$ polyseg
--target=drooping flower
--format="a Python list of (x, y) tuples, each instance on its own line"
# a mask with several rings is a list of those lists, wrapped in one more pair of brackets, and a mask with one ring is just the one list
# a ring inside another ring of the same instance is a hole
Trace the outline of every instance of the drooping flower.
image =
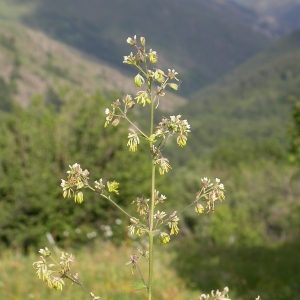
[(132, 132), (128, 134), (128, 139), (127, 146), (129, 146), (129, 151), (134, 152), (138, 151), (137, 150), (137, 149), (139, 142), (139, 138), (137, 134), (133, 129), (128, 129)]
[(145, 91), (139, 91), (138, 90), (137, 95), (134, 99), (135, 99), (137, 103), (141, 103), (144, 107), (146, 104), (146, 103), (150, 104), (151, 102), (151, 101), (149, 97), (147, 92)]
[(144, 84), (145, 80), (140, 74), (137, 74), (134, 78), (134, 80), (135, 86), (140, 87)]
[(155, 64), (157, 62), (158, 58), (157, 52), (152, 50), (153, 49), (150, 49), (149, 54), (149, 59), (150, 63)]

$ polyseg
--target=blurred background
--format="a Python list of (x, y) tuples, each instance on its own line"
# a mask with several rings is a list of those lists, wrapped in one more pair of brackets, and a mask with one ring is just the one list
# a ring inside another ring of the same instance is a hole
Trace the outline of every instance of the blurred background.
[[(171, 142), (166, 150), (173, 169), (168, 175), (158, 178), (158, 190), (168, 197), (163, 210), (169, 213), (184, 207), (193, 201), (203, 177), (220, 178), (226, 189), (226, 201), (217, 207), (214, 214), (196, 216), (193, 209), (180, 216), (180, 234), (167, 246), (157, 246), (155, 297), (163, 299), (197, 299), (199, 294), (229, 286), (231, 299), (250, 300), (260, 295), (263, 300), (298, 299), (300, 294), (300, 201), (300, 1), (296, 0), (112, 0), (0, 0), (0, 275), (0, 296), (4, 299), (83, 299), (87, 296), (77, 287), (69, 286), (62, 292), (50, 291), (37, 279), (31, 266), (33, 261), (38, 260), (38, 249), (50, 245), (45, 234), (50, 233), (60, 248), (76, 255), (76, 268), (88, 288), (105, 299), (140, 299), (146, 295), (134, 290), (130, 283), (133, 279), (130, 268), (124, 266), (137, 247), (146, 247), (145, 241), (131, 238), (127, 233), (128, 220), (104, 200), (87, 191), (82, 205), (75, 205), (72, 199), (63, 199), (59, 179), (65, 178), (68, 166), (76, 162), (90, 171), (91, 182), (103, 178), (120, 182), (119, 205), (134, 210), (129, 204), (138, 196), (150, 197), (148, 149), (142, 146), (137, 153), (129, 153), (126, 145), (127, 125), (104, 129), (104, 110), (117, 98), (136, 91), (133, 87), (134, 68), (122, 63), (124, 56), (133, 51), (126, 42), (127, 37), (144, 36), (148, 47), (159, 52), (159, 68), (176, 70), (181, 81), (178, 94), (168, 93), (156, 117), (181, 114), (191, 125), (191, 133), (186, 148), (173, 150), (175, 142)], [(147, 127), (147, 116), (140, 112), (135, 115), (141, 127)]]

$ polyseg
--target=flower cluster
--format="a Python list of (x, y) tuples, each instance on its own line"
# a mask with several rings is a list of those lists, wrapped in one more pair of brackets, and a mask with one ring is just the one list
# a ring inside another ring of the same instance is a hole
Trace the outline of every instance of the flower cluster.
[(106, 121), (104, 127), (107, 127), (112, 120), (115, 114), (115, 110), (114, 108), (111, 110), (110, 111), (107, 107), (105, 110), (105, 114), (107, 115), (106, 117)]
[[(51, 253), (47, 247), (44, 249), (40, 249), (39, 252), (41, 255), (42, 253), (41, 260), (33, 263), (33, 267), (36, 271), (38, 278), (43, 280), (47, 284), (49, 288), (53, 288), (57, 290), (62, 290), (63, 286), (65, 283), (63, 279), (66, 278), (70, 280), (74, 283), (81, 286), (85, 289), (83, 285), (78, 278), (78, 274), (74, 275), (71, 272), (70, 264), (74, 262), (74, 256), (71, 254), (65, 252), (61, 252), (60, 260), (61, 261), (57, 262), (52, 258)], [(96, 296), (93, 293), (89, 293), (93, 300), (98, 300), (102, 297)], [(51, 258), (53, 262), (48, 262), (46, 258)]]
[[(138, 255), (134, 254), (130, 255), (130, 260), (124, 265), (131, 265), (132, 270), (132, 274), (134, 274), (134, 270), (137, 268), (139, 268), (138, 264), (141, 257), (146, 257), (144, 258), (149, 259), (149, 251), (148, 251), (137, 249), (140, 255)], [(145, 285), (144, 287), (146, 287)]]
[(177, 144), (182, 147), (186, 145), (187, 137), (187, 136), (190, 131), (190, 126), (187, 121), (188, 120), (181, 120), (181, 115), (176, 115), (178, 116), (171, 116), (169, 119), (164, 117), (157, 127), (156, 126), (156, 130), (154, 133), (151, 138), (154, 140), (159, 137), (166, 138), (167, 138), (175, 134), (178, 134), (177, 140)]
[(149, 95), (147, 91), (138, 91), (137, 94), (138, 95), (134, 98), (138, 104), (141, 103), (144, 107), (146, 104), (146, 103), (150, 104), (151, 102), (150, 96)]
[(159, 191), (155, 190), (155, 205), (157, 205), (159, 203), (164, 203), (164, 200), (168, 199), (167, 198), (165, 195), (161, 194), (159, 194)]
[(130, 220), (131, 225), (128, 226), (129, 230), (129, 232), (132, 236), (133, 235), (136, 233), (139, 237), (148, 231), (147, 225), (143, 223), (141, 223), (137, 218), (132, 217)]
[(119, 193), (118, 189), (119, 187), (119, 183), (115, 181), (109, 182), (108, 180), (105, 187), (105, 184), (103, 182), (102, 177), (99, 181), (95, 181), (95, 188), (97, 191), (98, 189), (100, 193), (103, 197), (105, 195), (104, 191), (106, 186), (109, 193), (114, 193), (118, 195)]
[[(134, 77), (134, 82), (135, 86), (140, 87), (146, 82), (149, 83), (154, 81), (159, 84), (155, 93), (156, 96), (164, 96), (164, 89), (168, 86), (173, 90), (178, 90), (179, 85), (173, 82), (167, 82), (173, 80), (180, 81), (176, 76), (178, 73), (173, 69), (168, 69), (168, 73), (166, 75), (161, 69), (153, 68), (154, 69), (149, 68), (149, 64), (155, 64), (158, 60), (158, 56), (157, 52), (151, 49), (147, 53), (145, 46), (146, 41), (144, 37), (140, 37), (140, 42), (141, 46), (138, 46), (137, 39), (135, 35), (134, 38), (128, 37), (127, 42), (130, 45), (136, 48), (137, 51), (134, 55), (132, 51), (128, 56), (124, 56), (124, 60), (123, 63), (136, 66), (140, 72)], [(146, 90), (137, 92), (137, 96), (135, 97), (136, 103), (141, 103), (144, 107), (147, 103), (149, 104), (152, 102), (151, 97), (152, 96), (148, 94), (148, 90)], [(143, 62), (147, 67), (143, 68), (142, 65)]]
[(140, 257), (135, 254), (131, 254), (133, 255), (130, 255), (130, 261), (129, 261), (124, 265), (131, 265), (132, 270), (132, 274), (134, 274), (134, 270), (137, 268), (139, 259)]
[(71, 166), (69, 171), (66, 172), (70, 175), (68, 175), (67, 180), (61, 179), (61, 186), (63, 189), (63, 197), (74, 197), (75, 202), (81, 203), (83, 200), (83, 194), (80, 190), (81, 188), (89, 186), (88, 185), (88, 177), (89, 173), (88, 170), (82, 170), (79, 164), (76, 163)]
[(132, 203), (133, 204), (135, 203), (137, 207), (137, 211), (141, 216), (145, 216), (148, 215), (149, 208), (148, 201), (149, 203), (149, 199), (145, 199), (143, 195), (141, 198), (137, 197)]
[(155, 159), (155, 164), (158, 164), (159, 166), (159, 171), (160, 175), (162, 175), (166, 173), (171, 169), (172, 169), (172, 168), (169, 163), (169, 160), (166, 158), (162, 157)]
[(210, 211), (214, 212), (215, 206), (215, 202), (218, 201), (222, 202), (225, 198), (224, 192), (225, 192), (224, 186), (221, 182), (220, 184), (220, 179), (216, 178), (215, 182), (213, 184), (209, 179), (205, 177), (205, 178), (201, 179), (202, 185), (202, 189), (196, 193), (195, 207), (195, 211), (199, 214), (202, 214), (204, 210), (203, 206), (198, 202), (201, 198), (205, 198), (203, 200), (207, 202), (206, 206), (207, 212), (208, 214)]
[(105, 188), (105, 184), (103, 182), (102, 177), (99, 181), (95, 181), (95, 187), (98, 191), (99, 189), (101, 193), (103, 192)]
[[(70, 262), (74, 262), (74, 257), (70, 254), (62, 252), (60, 264), (47, 263), (46, 257), (51, 257), (51, 252), (46, 248), (39, 251), (42, 255), (41, 260), (33, 263), (33, 267), (36, 271), (38, 278), (43, 280), (47, 284), (49, 288), (53, 288), (57, 290), (62, 290), (64, 283), (63, 277), (68, 277), (68, 273), (70, 270)], [(53, 269), (54, 267), (58, 267), (59, 271)], [(54, 276), (53, 273), (57, 273), (57, 276)]]
[(115, 181), (109, 182), (108, 180), (107, 184), (108, 190), (111, 194), (112, 192), (118, 194), (119, 194), (118, 187), (119, 187), (119, 183)]
[[(211, 292), (212, 299), (217, 300), (230, 300), (228, 295), (229, 289), (228, 287), (225, 287), (223, 291), (221, 293), (218, 289), (216, 292), (212, 291)], [(207, 295), (203, 294), (199, 297), (199, 300), (208, 300), (210, 296), (211, 295)]]
[(132, 99), (132, 96), (127, 94), (122, 100), (124, 104), (125, 108), (124, 109), (124, 113), (126, 114), (128, 109), (130, 109), (134, 107), (135, 103)]

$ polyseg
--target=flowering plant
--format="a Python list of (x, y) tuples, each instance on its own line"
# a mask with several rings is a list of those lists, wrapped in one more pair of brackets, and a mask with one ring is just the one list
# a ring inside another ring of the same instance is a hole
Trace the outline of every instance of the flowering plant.
[[(114, 197), (119, 194), (119, 183), (115, 181), (109, 182), (102, 179), (95, 181), (93, 187), (89, 182), (89, 172), (76, 163), (71, 166), (66, 180), (62, 179), (61, 186), (63, 190), (63, 197), (74, 198), (75, 202), (80, 203), (84, 200), (83, 189), (89, 189), (107, 200), (129, 218), (129, 234), (141, 236), (146, 235), (148, 240), (149, 248), (144, 250), (138, 249), (139, 255), (132, 254), (127, 264), (131, 266), (132, 271), (137, 270), (142, 280), (134, 285), (140, 289), (146, 289), (148, 296), (148, 300), (152, 300), (153, 280), (153, 264), (154, 238), (158, 238), (162, 244), (170, 243), (171, 237), (179, 233), (179, 214), (187, 208), (193, 206), (196, 213), (200, 215), (214, 212), (216, 202), (222, 202), (225, 198), (225, 191), (224, 186), (217, 177), (214, 182), (205, 177), (201, 179), (202, 185), (196, 193), (189, 206), (179, 211), (174, 211), (167, 213), (160, 208), (167, 198), (156, 189), (156, 180), (157, 170), (160, 175), (168, 173), (172, 168), (168, 158), (164, 156), (163, 151), (168, 140), (175, 136), (178, 147), (185, 147), (191, 129), (187, 120), (183, 119), (181, 115), (165, 117), (155, 126), (154, 121), (154, 114), (163, 99), (167, 88), (176, 91), (179, 87), (177, 73), (173, 68), (165, 72), (155, 66), (158, 60), (158, 53), (151, 49), (147, 51), (145, 38), (141, 37), (138, 41), (136, 36), (127, 39), (127, 43), (136, 50), (123, 58), (125, 63), (134, 67), (139, 71), (134, 78), (134, 85), (140, 89), (135, 96), (127, 95), (113, 102), (110, 108), (105, 109), (106, 118), (104, 126), (117, 126), (125, 120), (129, 126), (127, 140), (128, 151), (134, 152), (138, 151), (139, 146), (142, 141), (148, 144), (152, 164), (150, 172), (152, 177), (151, 186), (151, 199), (145, 199), (143, 195), (132, 201), (136, 208), (137, 216), (132, 216), (115, 202)], [(62, 253), (60, 262), (50, 263), (46, 259), (52, 256), (50, 251), (46, 248), (40, 250), (41, 260), (33, 264), (39, 278), (46, 282), (50, 288), (61, 290), (64, 284), (64, 279), (68, 279), (77, 284), (87, 291), (76, 275), (71, 274), (70, 264), (73, 260), (73, 255)], [(138, 105), (150, 109), (150, 123), (148, 135), (142, 130), (128, 117), (128, 111), (132, 109)], [(218, 291), (211, 293), (212, 298), (217, 300), (229, 300), (227, 286), (222, 292)], [(139, 261), (143, 258), (148, 260), (148, 280), (146, 281), (139, 266)], [(210, 296), (202, 294), (198, 299), (205, 300)], [(93, 299), (100, 299), (92, 293), (89, 293)], [(57, 276), (51, 275), (57, 271)]]

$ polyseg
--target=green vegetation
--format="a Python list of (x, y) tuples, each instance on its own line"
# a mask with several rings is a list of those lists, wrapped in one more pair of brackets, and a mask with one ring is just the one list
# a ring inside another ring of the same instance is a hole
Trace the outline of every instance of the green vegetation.
[(293, 105), (292, 110), (292, 120), (289, 133), (290, 133), (290, 148), (289, 146), (290, 153), (290, 157), (289, 157), (291, 162), (300, 165), (300, 101), (298, 100), (294, 97), (290, 97), (289, 101), (291, 101)]
[[(129, 265), (126, 268), (125, 264), (130, 258), (132, 250), (132, 246), (124, 246), (118, 247), (108, 242), (99, 242), (92, 248), (84, 248), (79, 251), (75, 251), (75, 266), (80, 275), (80, 279), (87, 284), (88, 289), (99, 291), (104, 299), (120, 300), (122, 299), (131, 300), (140, 299), (144, 295), (142, 291), (136, 291), (130, 283), (136, 279), (136, 274), (132, 275)], [(84, 291), (77, 286), (67, 282), (66, 287), (63, 291), (56, 291), (48, 289), (46, 286), (38, 282), (31, 265), (32, 261), (36, 259), (36, 251), (25, 257), (19, 253), (10, 251), (5, 251), (1, 253), (0, 262), (0, 270), (1, 274), (0, 283), (0, 295), (1, 299), (13, 300), (30, 299), (46, 299), (51, 300), (64, 299), (68, 300), (89, 299), (86, 295)], [(155, 267), (157, 271), (156, 286), (154, 293), (155, 299), (169, 300), (170, 298), (175, 299), (197, 299), (200, 292), (188, 290), (183, 280), (179, 278), (173, 270), (168, 267), (171, 263), (169, 249), (165, 249), (157, 253)], [(140, 247), (139, 243), (134, 246)], [(146, 267), (142, 264), (142, 268)]]
[(259, 293), (262, 299), (270, 299), (283, 300), (296, 297), (300, 292), (298, 284), (300, 263), (296, 256), (299, 250), (300, 223), (299, 219), (300, 207), (299, 202), (300, 188), (299, 184), (300, 176), (299, 169), (290, 165), (286, 161), (270, 154), (271, 148), (258, 151), (252, 147), (247, 148), (240, 140), (232, 144), (230, 140), (205, 158), (206, 163), (192, 162), (177, 175), (175, 179), (182, 184), (172, 193), (180, 201), (188, 202), (194, 189), (199, 184), (200, 178), (196, 175), (204, 173), (211, 177), (220, 176), (226, 183), (226, 194), (230, 195), (222, 206), (217, 209), (213, 216), (208, 216), (199, 222), (190, 212), (183, 215), (186, 226), (185, 235), (180, 238), (176, 247), (176, 257), (173, 264), (179, 275), (184, 278), (189, 288), (209, 290), (216, 286), (228, 285), (234, 287), (231, 291), (230, 295), (232, 299), (250, 300)]
[[(131, 201), (135, 198), (131, 191), (131, 186), (137, 186), (137, 190), (142, 192), (147, 184), (147, 176), (143, 168), (147, 166), (144, 157), (145, 153), (142, 149), (138, 155), (127, 155), (122, 153), (126, 146), (119, 137), (123, 130), (104, 130), (103, 126), (104, 114), (103, 107), (107, 106), (105, 99), (98, 93), (87, 97), (82, 94), (74, 94), (70, 92), (60, 97), (64, 100), (59, 113), (55, 112), (55, 107), (39, 97), (35, 97), (31, 103), (29, 109), (24, 109), (16, 105), (10, 114), (2, 113), (0, 124), (0, 155), (1, 159), (0, 172), (1, 181), (0, 186), (1, 207), (0, 212), (1, 227), (0, 238), (2, 247), (18, 248), (22, 247), (26, 252), (29, 247), (34, 245), (38, 247), (45, 238), (45, 232), (50, 231), (61, 246), (81, 242), (81, 238), (95, 229), (101, 232), (101, 225), (114, 225), (117, 218), (121, 218), (119, 214), (110, 210), (107, 201), (97, 200), (92, 196), (86, 205), (72, 208), (62, 204), (62, 200), (59, 184), (59, 179), (64, 177), (68, 165), (80, 159), (86, 167), (98, 174), (109, 179), (114, 173), (114, 179), (128, 182), (123, 188), (124, 193), (119, 199), (119, 203)], [(83, 235), (76, 235), (76, 228), (81, 228)], [(119, 239), (124, 233), (124, 227), (119, 234)], [(68, 232), (68, 237), (63, 236), (63, 232)], [(116, 131), (113, 136), (108, 133), (111, 131)], [(132, 168), (128, 169), (127, 164), (132, 164)], [(129, 178), (134, 178), (129, 183)], [(135, 177), (138, 172), (140, 176)]]
[[(206, 291), (227, 285), (232, 288), (231, 298), (242, 300), (252, 299), (259, 294), (265, 299), (283, 300), (297, 298), (299, 294), (299, 215), (299, 106), (300, 93), (299, 38), (300, 32), (296, 31), (238, 67), (213, 85), (202, 89), (190, 97), (191, 103), (179, 109), (180, 114), (189, 116), (192, 132), (187, 149), (174, 154), (169, 147), (170, 160), (176, 160), (180, 168), (171, 171), (171, 179), (176, 181), (176, 187), (172, 189), (168, 178), (159, 182), (159, 190), (180, 204), (187, 204), (200, 180), (200, 174), (223, 179), (229, 196), (224, 206), (211, 218), (205, 218), (201, 224), (189, 213), (183, 214), (184, 228), (172, 255), (172, 265), (182, 279), (176, 279), (172, 270), (168, 276), (161, 272), (171, 287), (164, 289), (159, 287), (158, 296), (164, 299), (193, 299), (191, 292), (183, 293), (181, 287)], [(127, 236), (127, 223), (103, 201), (90, 196), (83, 206), (69, 207), (62, 198), (59, 183), (69, 165), (84, 158), (83, 165), (95, 174), (125, 182), (119, 204), (127, 204), (135, 198), (131, 189), (147, 190), (146, 163), (146, 149), (135, 155), (124, 155), (125, 144), (119, 137), (125, 133), (118, 129), (113, 136), (103, 130), (104, 109), (109, 101), (117, 97), (111, 93), (116, 89), (128, 90), (130, 80), (108, 66), (80, 58), (76, 52), (48, 39), (40, 33), (1, 19), (0, 30), (0, 247), (20, 249), (28, 254), (46, 244), (45, 232), (51, 232), (58, 244), (65, 249), (78, 248), (87, 243), (92, 246), (95, 241), (97, 265), (83, 259), (79, 252), (79, 260), (83, 260), (81, 275), (92, 276), (82, 280), (92, 283), (91, 289), (96, 290), (104, 281), (109, 282), (102, 291), (108, 291), (106, 297), (118, 299), (126, 292), (133, 300), (138, 294), (129, 292), (124, 278), (131, 272), (117, 267), (126, 263), (129, 249), (121, 248), (126, 254), (109, 258), (110, 268), (86, 272), (86, 266), (102, 268), (107, 265), (106, 254), (116, 252), (114, 246), (99, 244), (99, 240), (111, 240), (115, 245), (136, 243)], [(61, 2), (46, 14), (46, 2), (39, 6), (37, 13), (44, 18), (44, 26), (52, 29), (58, 38), (68, 37), (70, 44), (82, 47), (88, 38), (95, 42), (87, 51), (103, 53), (112, 36), (117, 40), (116, 36), (127, 36), (127, 31), (120, 32), (119, 28), (106, 32), (106, 39), (100, 39), (101, 28), (88, 21), (80, 21), (79, 10), (83, 11), (82, 18), (87, 19), (88, 12), (78, 5), (63, 22)], [(5, 268), (0, 284), (0, 295), (9, 299), (29, 298), (42, 299), (57, 299), (57, 294), (41, 287), (36, 291), (36, 279), (27, 275), (32, 259), (22, 256), (9, 258), (3, 254), (0, 266)], [(179, 24), (167, 33), (174, 50), (174, 57), (162, 57), (165, 65), (180, 53), (178, 63), (180, 74), (189, 81), (188, 74), (195, 74), (201, 85), (218, 77), (223, 71), (215, 68), (210, 72), (207, 66), (199, 67), (197, 59), (175, 45), (174, 35), (169, 33), (180, 29)], [(191, 39), (181, 42), (195, 53), (195, 47), (199, 47), (199, 56), (205, 57), (201, 47)], [(176, 4), (168, 10), (161, 8), (160, 12), (164, 19), (177, 7), (178, 19), (183, 6)], [(263, 47), (259, 37), (256, 41), (257, 47), (252, 52), (238, 58), (234, 65)], [(108, 59), (118, 58), (123, 49), (117, 44)], [(12, 10), (0, 7), (0, 14), (8, 20)], [(61, 296), (71, 300), (78, 296), (69, 289)], [(186, 71), (182, 65), (194, 65), (198, 70)], [(14, 18), (26, 15), (30, 12), (18, 10)], [(152, 38), (161, 50), (164, 46), (159, 39)], [(230, 51), (224, 51), (223, 61), (228, 61)], [(204, 52), (212, 49), (203, 42)], [(128, 22), (133, 29), (145, 30)], [(186, 257), (187, 249), (191, 251), (191, 260)], [(76, 35), (76, 31), (84, 30), (84, 35)], [(57, 28), (51, 21), (52, 15), (57, 23)], [(106, 235), (110, 227), (114, 236)], [(112, 84), (107, 80), (112, 77), (116, 79)], [(174, 98), (179, 103), (183, 103), (182, 98)], [(28, 108), (21, 108), (16, 102), (23, 104)], [(17, 274), (22, 274), (21, 279), (15, 280)], [(127, 22), (119, 16), (115, 20)], [(171, 104), (166, 110), (174, 110)], [(113, 289), (117, 289), (117, 295), (113, 295)], [(224, 13), (223, 23), (228, 19)], [(167, 255), (162, 261), (171, 259)], [(121, 225), (114, 223), (120, 219)], [(93, 91), (102, 90), (101, 94)], [(132, 171), (127, 167), (130, 163)]]
[(183, 111), (192, 117), (193, 133), (196, 137), (193, 144), (187, 146), (196, 154), (200, 149), (205, 152), (210, 150), (222, 140), (234, 139), (249, 140), (256, 144), (267, 143), (269, 139), (277, 144), (276, 148), (281, 145), (282, 151), (286, 151), (288, 145), (287, 128), (290, 118), (290, 110), (291, 104), (288, 100), (289, 96), (299, 97), (300, 93), (299, 81), (300, 77), (299, 43), (300, 31), (296, 32), (278, 41), (272, 46), (246, 62), (215, 84), (206, 88), (191, 96), (191, 101), (184, 107)]

